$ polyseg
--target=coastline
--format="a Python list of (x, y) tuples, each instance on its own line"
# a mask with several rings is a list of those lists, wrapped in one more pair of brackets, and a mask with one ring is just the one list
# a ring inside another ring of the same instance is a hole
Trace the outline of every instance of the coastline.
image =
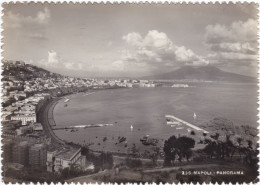
[[(72, 94), (54, 98), (49, 100), (43, 105), (39, 111), (39, 113), (38, 118), (42, 125), (45, 133), (47, 137), (51, 138), (52, 141), (54, 146), (68, 145), (73, 146), (71, 145), (77, 146), (84, 147), (84, 145), (66, 141), (58, 137), (54, 132), (52, 126), (53, 123), (55, 127), (56, 125), (53, 115), (53, 111), (56, 105), (60, 100), (72, 95), (78, 94), (80, 93), (72, 93)], [(124, 160), (128, 157), (132, 159), (137, 159), (137, 158), (145, 162), (149, 161), (150, 159), (142, 157), (134, 157), (134, 154), (121, 152), (110, 152), (118, 161)], [(98, 154), (102, 153), (104, 151), (94, 150), (89, 148), (89, 151)], [(112, 90), (110, 89), (97, 89), (100, 90)], [(162, 159), (157, 160), (161, 162), (162, 162)]]
[[(93, 152), (100, 153), (104, 152), (104, 150), (98, 148), (98, 141), (96, 140), (97, 141), (93, 143), (93, 146), (90, 146), (91, 143), (90, 142), (86, 143), (81, 143), (76, 140), (69, 140), (66, 133), (62, 138), (56, 139), (59, 138), (55, 135), (58, 134), (55, 130), (52, 130), (56, 127), (52, 127), (53, 123), (55, 121), (53, 117), (53, 111), (55, 107), (55, 106), (59, 101), (60, 99), (60, 103), (64, 103), (62, 102), (67, 98), (72, 98), (77, 95), (84, 96), (84, 93), (88, 94), (88, 93), (92, 92), (96, 92), (106, 90), (110, 90), (108, 89), (97, 89), (93, 90), (90, 90), (90, 91), (68, 94), (60, 97), (54, 98), (48, 102), (45, 103), (47, 104), (51, 104), (50, 106), (46, 106), (45, 108), (49, 108), (48, 113), (48, 123), (43, 123), (46, 124), (50, 124), (49, 128), (50, 129), (46, 128), (46, 133), (49, 132), (53, 133), (48, 135), (49, 137), (53, 137), (57, 142), (58, 143), (65, 144), (73, 146), (73, 145), (77, 146), (84, 147), (88, 146), (89, 150)], [(122, 151), (113, 151), (109, 150), (109, 152), (115, 156), (121, 156), (123, 157), (128, 156), (132, 156), (132, 154), (121, 150)], [(209, 131), (210, 131), (214, 130), (213, 126)], [(141, 156), (137, 158), (147, 158)], [(91, 134), (92, 131), (85, 131), (88, 132)], [(200, 128), (204, 128), (206, 127), (202, 127)], [(62, 141), (64, 142), (60, 142), (60, 140)], [(131, 146), (130, 144), (127, 146)], [(91, 97), (90, 97), (91, 99), (93, 98)], [(96, 119), (95, 116), (94, 119)], [(56, 136), (51, 136), (54, 135)]]
[[(81, 92), (76, 92), (58, 97), (53, 98), (44, 103), (44, 104), (40, 109), (37, 115), (37, 120), (42, 124), (44, 132), (45, 132), (46, 136), (50, 138), (52, 141), (54, 145), (61, 145), (70, 144), (77, 145), (82, 147), (82, 145), (73, 143), (72, 142), (68, 142), (64, 140), (59, 138), (54, 132), (52, 128), (52, 126), (56, 126), (56, 125), (53, 114), (54, 109), (56, 105), (60, 100), (70, 96), (82, 93), (102, 91), (102, 90), (121, 89), (123, 88), (103, 88), (101, 89), (92, 89), (87, 91)], [(100, 152), (98, 151), (92, 151), (95, 152)]]
[[(53, 110), (55, 106), (58, 102), (59, 100), (63, 98), (64, 97), (59, 97), (61, 98), (57, 98), (49, 100), (42, 106), (40, 110), (38, 116), (37, 114), (39, 120), (43, 127), (43, 129), (47, 137), (51, 138), (52, 141), (54, 145), (63, 145), (67, 143), (63, 140), (57, 137), (53, 131), (50, 122), (54, 122), (53, 114)], [(53, 115), (50, 118), (49, 115)], [(50, 113), (49, 111), (51, 111), (51, 114)]]

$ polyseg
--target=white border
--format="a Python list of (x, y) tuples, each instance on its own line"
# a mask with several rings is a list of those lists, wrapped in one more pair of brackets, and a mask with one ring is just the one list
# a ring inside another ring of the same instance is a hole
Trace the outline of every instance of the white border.
[[(237, 0), (218, 0), (220, 1), (212, 0), (169, 0), (171, 1), (163, 0), (152, 0), (154, 1), (148, 0), (140, 0), (142, 1), (134, 0), (92, 0), (88, 1), (80, 0), (66, 0), (62, 1), (56, 0), (44, 0), (28, 1), (6, 0), (2, 0), (1, 3), (0, 10), (1, 14), (0, 25), (0, 33), (1, 31), (0, 40), (0, 50), (1, 54), (0, 58), (2, 62), (3, 57), (2, 55), (3, 51), (2, 48), (3, 44), (3, 40), (2, 31), (3, 33), (2, 23), (3, 9), (2, 4), (9, 3), (66, 3), (105, 3), (103, 4), (110, 3), (174, 3), (193, 4), (197, 3), (201, 4), (218, 3), (224, 4), (233, 3), (254, 3), (258, 4), (258, 105), (260, 104), (260, 82), (259, 84), (260, 76), (260, 65), (259, 61), (260, 57), (259, 28), (260, 28), (259, 23), (260, 25), (259, 8), (260, 4), (259, 0), (241, 0), (243, 1)], [(2, 163), (0, 165), (0, 184), (5, 184), (2, 180)], [(258, 106), (258, 124), (260, 124), (260, 107)], [(0, 76), (2, 80), (2, 63), (1, 62)], [(260, 125), (258, 128), (258, 137), (260, 137)], [(260, 169), (259, 167), (258, 172), (259, 172), (258, 179), (260, 180)], [(80, 185), (80, 183), (70, 183), (71, 185), (74, 184)], [(0, 87), (2, 87), (2, 83), (0, 80)], [(2, 129), (0, 129), (0, 134), (2, 135)], [(2, 142), (0, 142), (0, 147), (2, 148)], [(260, 146), (260, 140), (259, 138), (258, 143)], [(3, 150), (0, 150), (0, 154), (2, 155), (2, 151)], [(57, 185), (61, 185), (61, 183), (57, 183)], [(1, 103), (1, 97), (0, 99), (0, 105)], [(260, 182), (256, 184), (260, 185)], [(33, 185), (33, 183), (30, 183), (30, 185)], [(47, 185), (47, 182), (43, 184)], [(54, 185), (54, 182), (50, 184)], [(132, 183), (126, 183), (130, 185)], [(187, 182), (183, 184), (187, 185)], [(214, 185), (211, 182), (210, 185)], [(223, 185), (226, 183), (220, 183)], [(246, 185), (246, 182), (242, 184)], [(1, 116), (1, 111), (0, 113), (0, 118)], [(260, 147), (258, 149), (260, 152)], [(260, 154), (258, 156), (260, 159)], [(2, 161), (2, 157), (1, 155), (1, 161)], [(260, 167), (260, 162), (258, 164)], [(2, 97), (2, 94), (0, 90), (1, 95)], [(17, 185), (20, 183), (16, 183)], [(40, 185), (40, 183), (36, 183), (38, 184)], [(203, 183), (203, 185), (207, 184)], [(133, 184), (137, 185), (136, 183)], [(83, 184), (86, 185), (86, 183)], [(1, 138), (2, 141), (2, 136)], [(64, 183), (67, 184), (69, 183)], [(109, 184), (111, 183), (106, 183)], [(168, 184), (170, 183), (165, 183)], [(252, 184), (254, 183), (249, 183)]]

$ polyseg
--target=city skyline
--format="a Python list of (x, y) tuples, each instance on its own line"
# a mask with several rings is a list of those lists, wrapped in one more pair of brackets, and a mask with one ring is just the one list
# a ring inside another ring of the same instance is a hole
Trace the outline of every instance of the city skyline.
[[(6, 4), (3, 17), (4, 21), (3, 26), (5, 30), (3, 34), (4, 38), (4, 59), (15, 60), (21, 60), (61, 74), (76, 76), (119, 77), (138, 77), (172, 71), (180, 67), (188, 65), (197, 66), (213, 65), (223, 70), (240, 74), (257, 77), (257, 4), (237, 5), (190, 5), (185, 7), (178, 5), (142, 5), (127, 4), (114, 6), (110, 5), (96, 5), (89, 6), (44, 4), (46, 5), (24, 4), (18, 5)], [(144, 8), (149, 6), (149, 10)]]

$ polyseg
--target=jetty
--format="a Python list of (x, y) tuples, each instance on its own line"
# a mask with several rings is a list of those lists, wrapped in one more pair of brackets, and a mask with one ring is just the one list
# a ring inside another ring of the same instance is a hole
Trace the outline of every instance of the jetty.
[(201, 128), (199, 128), (199, 127), (185, 121), (181, 119), (176, 117), (176, 116), (171, 115), (167, 115), (164, 117), (173, 119), (179, 122), (192, 128), (198, 131), (201, 131), (205, 133), (209, 133), (209, 132)]
[(58, 127), (52, 127), (52, 130), (63, 130), (72, 129), (83, 128), (87, 128), (100, 127), (113, 126), (113, 124), (91, 124), (89, 125), (80, 125), (72, 126)]

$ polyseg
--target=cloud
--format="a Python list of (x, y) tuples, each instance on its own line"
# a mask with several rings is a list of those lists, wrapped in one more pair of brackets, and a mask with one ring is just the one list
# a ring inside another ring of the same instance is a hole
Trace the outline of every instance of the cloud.
[(205, 31), (205, 42), (211, 52), (207, 57), (208, 60), (218, 66), (226, 69), (226, 70), (235, 72), (240, 71), (243, 75), (256, 76), (256, 71), (258, 58), (257, 35), (257, 21), (252, 19), (248, 19), (247, 21), (236, 21), (229, 25), (219, 25), (221, 24), (209, 25), (207, 26)]
[(147, 35), (145, 37), (143, 41), (144, 46), (149, 47), (164, 49), (167, 49), (172, 47), (172, 42), (165, 33), (161, 32), (159, 32), (156, 30), (152, 30), (150, 31), (149, 31)]
[(44, 25), (48, 24), (51, 15), (49, 9), (45, 7), (43, 10), (38, 12), (35, 16), (36, 17), (28, 16), (24, 16), (20, 14), (13, 13), (12, 11), (8, 11), (4, 17), (4, 26), (8, 28), (19, 28), (27, 26), (36, 25)]
[(60, 61), (56, 52), (54, 51), (48, 51), (48, 59), (46, 63), (44, 64), (48, 67), (56, 67), (60, 62)]
[(229, 26), (222, 25), (218, 24), (212, 25), (208, 25), (206, 28), (206, 36), (205, 34), (206, 42), (209, 43), (214, 44), (224, 42), (230, 42), (228, 43), (237, 42), (253, 42), (257, 41), (255, 40), (257, 36), (257, 29), (256, 31), (257, 25), (257, 21), (252, 19), (248, 19), (248, 20), (244, 22), (240, 21), (234, 22)]
[(141, 46), (142, 42), (142, 37), (139, 33), (133, 32), (128, 34), (124, 36), (123, 35), (123, 40), (127, 41), (125, 42), (127, 43), (134, 46)]
[(118, 61), (114, 61), (111, 65), (111, 66), (114, 70), (118, 70), (122, 71), (125, 70), (125, 66), (123, 61), (119, 60)]
[(57, 52), (53, 50), (49, 50), (47, 54), (48, 54), (46, 59), (43, 59), (37, 62), (38, 61), (31, 62), (33, 61), (27, 62), (30, 63), (35, 63), (40, 66), (44, 68), (53, 72), (55, 72), (63, 74), (68, 74), (71, 72), (78, 72), (83, 71), (84, 65), (84, 63), (79, 61), (68, 61), (59, 56)]
[(30, 33), (32, 34), (27, 34), (27, 37), (32, 39), (40, 41), (44, 41), (48, 39), (47, 38), (44, 33)]
[(229, 52), (242, 53), (251, 55), (256, 53), (257, 52), (256, 47), (254, 47), (248, 42), (241, 43), (237, 42), (231, 43), (225, 42), (221, 42), (223, 43), (214, 44), (210, 44), (210, 49), (214, 51), (221, 52)]
[(201, 56), (197, 55), (191, 50), (183, 46), (174, 45), (170, 38), (168, 37), (166, 33), (155, 30), (150, 30), (143, 38), (140, 33), (135, 32), (129, 33), (121, 38), (126, 42), (126, 49), (122, 53), (122, 60), (126, 63), (141, 63), (149, 65), (151, 69), (156, 69), (160, 68), (162, 70), (169, 67), (169, 66), (173, 66), (177, 67), (181, 65), (205, 65), (209, 62)]
[(213, 53), (214, 54), (210, 57), (214, 56), (215, 60), (219, 60), (221, 63), (221, 60), (243, 60), (256, 62), (257, 58), (257, 21), (249, 18), (246, 22), (238, 21), (234, 22), (229, 26), (217, 24), (213, 25), (208, 25), (206, 28), (205, 41), (208, 46)]
[(10, 29), (15, 30), (16, 35), (19, 39), (20, 37), (24, 38), (28, 38), (33, 39), (38, 41), (42, 41), (47, 40), (46, 33), (45, 35), (45, 30), (47, 27), (49, 23), (51, 18), (51, 14), (49, 9), (45, 7), (44, 9), (37, 12), (36, 15), (32, 16), (25, 16), (18, 13), (15, 13), (11, 11), (6, 12), (3, 17), (3, 25), (4, 29), (8, 30)]

